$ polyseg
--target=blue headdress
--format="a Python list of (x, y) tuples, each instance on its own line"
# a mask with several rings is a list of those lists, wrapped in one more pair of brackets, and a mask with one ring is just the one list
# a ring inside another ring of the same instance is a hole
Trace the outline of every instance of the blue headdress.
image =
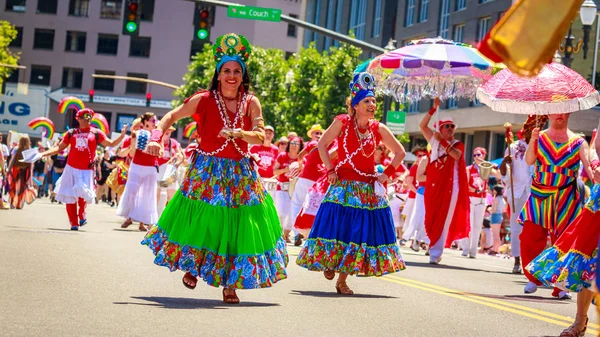
[(244, 75), (246, 71), (246, 64), (251, 52), (251, 47), (247, 39), (243, 36), (232, 33), (229, 33), (222, 36), (218, 37), (213, 47), (213, 52), (215, 60), (217, 63), (216, 68), (219, 73), (224, 63), (231, 61), (236, 61), (241, 67)]
[(376, 86), (373, 76), (366, 72), (362, 72), (355, 75), (352, 82), (350, 84), (351, 93), (352, 101), (351, 106), (353, 107), (366, 97), (374, 97), (375, 95), (374, 91)]

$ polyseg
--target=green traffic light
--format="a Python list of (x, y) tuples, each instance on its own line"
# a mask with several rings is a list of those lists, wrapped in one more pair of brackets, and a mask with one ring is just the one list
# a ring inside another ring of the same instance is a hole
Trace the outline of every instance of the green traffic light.
[(137, 29), (137, 24), (134, 22), (128, 22), (126, 26), (126, 30), (131, 33), (136, 31)]
[(208, 31), (205, 29), (199, 29), (197, 33), (197, 37), (201, 40), (203, 40), (207, 38), (208, 36)]

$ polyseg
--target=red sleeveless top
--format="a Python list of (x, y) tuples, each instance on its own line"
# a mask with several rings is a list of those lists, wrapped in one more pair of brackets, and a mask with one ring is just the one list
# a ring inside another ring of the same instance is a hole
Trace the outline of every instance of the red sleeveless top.
[[(363, 145), (364, 153), (360, 150), (359, 141), (355, 131), (355, 120), (350, 116), (346, 114), (336, 116), (335, 119), (343, 123), (342, 129), (337, 139), (338, 143), (338, 159), (341, 165), (337, 170), (337, 174), (340, 180), (351, 180), (365, 182), (370, 182), (374, 181), (375, 177), (366, 177), (355, 171), (357, 170), (370, 175), (375, 174), (374, 150), (376, 146), (381, 140), (381, 135), (379, 131), (379, 122), (375, 120), (371, 120), (369, 128), (372, 133), (373, 137), (363, 139)], [(349, 159), (352, 163), (347, 160), (348, 156), (352, 154), (358, 150), (356, 154)], [(367, 130), (359, 130), (362, 133)]]
[[(225, 126), (218, 107), (216, 99), (211, 90), (197, 93), (184, 101), (184, 104), (188, 102), (190, 98), (198, 95), (202, 96), (192, 117), (197, 124), (197, 131), (198, 135), (201, 140), (198, 147), (202, 151), (209, 153), (213, 152), (221, 148), (226, 141), (226, 138), (219, 137), (219, 133)], [(232, 143), (235, 142), (238, 148), (247, 154), (248, 150), (248, 143), (240, 138), (236, 138), (229, 142), (223, 150), (215, 154), (215, 157), (239, 160), (244, 157)], [(252, 95), (246, 95), (245, 105), (242, 109), (244, 116), (237, 121), (235, 125), (231, 125), (232, 128), (242, 128), (242, 119), (243, 121), (243, 130), (248, 131), (252, 130), (251, 120), (248, 114), (248, 108)], [(230, 123), (234, 123), (237, 112), (230, 111), (225, 108)]]

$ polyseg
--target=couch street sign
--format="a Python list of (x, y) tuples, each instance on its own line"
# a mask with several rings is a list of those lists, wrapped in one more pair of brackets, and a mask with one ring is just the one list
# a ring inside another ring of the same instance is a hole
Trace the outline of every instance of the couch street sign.
[(281, 22), (281, 9), (248, 6), (234, 5), (230, 5), (228, 8), (228, 17), (235, 18), (254, 20), (259, 20), (277, 22)]

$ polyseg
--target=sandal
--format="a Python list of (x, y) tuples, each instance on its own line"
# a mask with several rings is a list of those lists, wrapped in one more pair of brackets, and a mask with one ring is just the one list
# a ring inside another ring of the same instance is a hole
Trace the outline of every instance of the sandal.
[(325, 278), (328, 280), (333, 280), (335, 277), (335, 271), (331, 270), (325, 270), (323, 273)]
[(338, 294), (345, 295), (354, 295), (354, 293), (348, 286), (346, 282), (339, 282), (339, 280), (336, 284), (336, 290)]
[(223, 292), (223, 302), (229, 304), (239, 304), (240, 302), (239, 297), (238, 299), (236, 292), (235, 294), (235, 289), (230, 289), (233, 290), (233, 294), (227, 295), (225, 292), (226, 289), (224, 287)]
[(127, 219), (121, 226), (121, 228), (126, 228), (133, 223), (131, 219)]
[[(576, 315), (576, 318), (574, 323), (570, 327), (566, 329), (561, 332), (560, 337), (580, 337), (585, 335), (587, 328), (588, 321), (588, 317), (586, 316)], [(585, 323), (582, 330), (581, 328), (580, 330), (580, 322), (583, 322), (581, 321), (585, 321)]]
[[(194, 276), (189, 272), (188, 272), (186, 273), (185, 273), (182, 279), (182, 281), (184, 286), (189, 289), (194, 290), (197, 284), (197, 278)], [(189, 282), (192, 281), (193, 279), (193, 282)]]
[(142, 223), (140, 223), (139, 226), (139, 231), (144, 231), (144, 232), (148, 231), (148, 228)]

